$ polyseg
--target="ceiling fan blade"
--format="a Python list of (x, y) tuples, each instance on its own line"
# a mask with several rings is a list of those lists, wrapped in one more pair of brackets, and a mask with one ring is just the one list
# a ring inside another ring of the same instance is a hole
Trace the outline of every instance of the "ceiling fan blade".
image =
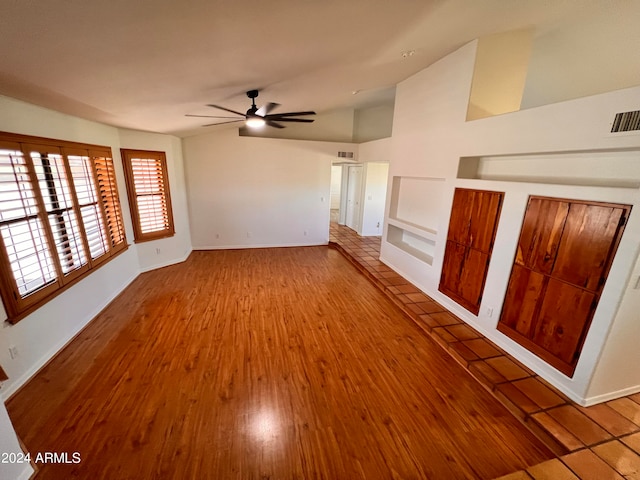
[(220, 125), (232, 123), (242, 122), (246, 121), (243, 119), (236, 119), (238, 120), (233, 120), (225, 122), (214, 123), (203, 125), (202, 126), (202, 127), (206, 127), (211, 126)]
[(285, 128), (284, 126), (271, 120), (266, 120), (266, 124), (269, 126), (280, 129)]
[(242, 116), (243, 117), (245, 117), (245, 113), (238, 112), (224, 107), (212, 104), (207, 104), (207, 106), (215, 108)]
[(314, 115), (317, 113), (313, 111), (302, 111), (300, 112), (291, 112), (279, 113), (268, 115), (265, 117), (267, 118), (282, 117), (297, 116)]
[(272, 118), (271, 121), (275, 120), (279, 122), (292, 122), (307, 123), (311, 123), (315, 121), (314, 119), (308, 119), (288, 118)]
[(224, 116), (219, 116), (205, 115), (189, 114), (185, 114), (185, 116), (189, 117), (193, 117), (212, 118), (231, 119), (236, 119), (236, 117)]
[(266, 104), (259, 108), (256, 112), (256, 114), (263, 117), (269, 114), (270, 111), (279, 106), (280, 106), (280, 104), (271, 102)]

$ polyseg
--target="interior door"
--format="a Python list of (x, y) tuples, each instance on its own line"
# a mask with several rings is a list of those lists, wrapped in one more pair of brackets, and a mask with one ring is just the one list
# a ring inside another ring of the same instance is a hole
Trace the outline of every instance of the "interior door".
[(360, 201), (362, 185), (362, 166), (349, 166), (348, 169), (347, 205), (346, 218), (346, 226), (356, 231), (358, 231), (360, 227), (360, 216), (361, 214)]

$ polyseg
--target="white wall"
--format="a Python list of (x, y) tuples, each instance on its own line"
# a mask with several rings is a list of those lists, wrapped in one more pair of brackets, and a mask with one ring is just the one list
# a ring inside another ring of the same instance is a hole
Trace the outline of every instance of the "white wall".
[(394, 107), (392, 102), (387, 104), (355, 110), (354, 115), (353, 140), (358, 143), (370, 142), (374, 140), (390, 137), (392, 132), (393, 114)]
[(215, 133), (186, 138), (183, 143), (190, 212), (191, 237), (194, 249), (242, 248), (276, 246), (318, 245), (328, 243), (331, 162), (336, 159), (338, 150), (348, 150), (351, 145), (338, 143), (241, 137), (232, 129)]
[(392, 144), (391, 137), (362, 143), (358, 145), (358, 161), (363, 163), (372, 162), (378, 162), (385, 163), (390, 161), (392, 150)]
[(360, 235), (365, 236), (372, 236), (381, 235), (383, 230), (385, 205), (386, 198), (389, 164), (369, 162), (364, 164), (364, 170), (363, 174), (364, 182), (362, 206), (362, 218)]
[(333, 165), (331, 168), (331, 174), (330, 197), (330, 209), (339, 209), (340, 207), (341, 194), (342, 178), (342, 165)]
[[(17, 454), (22, 452), (10, 420), (3, 402), (0, 402), (0, 454), (5, 453), (9, 454), (12, 453)], [(29, 463), (0, 463), (0, 478), (8, 480), (13, 479), (27, 479), (33, 474), (33, 469)]]
[[(186, 259), (191, 251), (191, 242), (188, 215), (187, 196), (184, 172), (181, 139), (173, 136), (130, 130), (119, 129), (119, 135), (122, 148), (159, 151), (165, 152), (166, 156), (175, 231), (175, 235), (171, 237), (149, 242), (142, 242), (135, 245), (141, 269), (143, 272), (182, 261)], [(126, 187), (122, 185), (121, 190)]]
[[(469, 122), (465, 120), (477, 43), (472, 42), (397, 86), (392, 143), (392, 153), (389, 176), (442, 178), (444, 182), (444, 198), (434, 199), (444, 204), (434, 225), (438, 225), (433, 263), (430, 267), (382, 239), (381, 259), (578, 402), (587, 403), (640, 390), (640, 369), (629, 369), (629, 365), (640, 365), (640, 352), (627, 338), (640, 338), (640, 325), (633, 313), (640, 291), (629, 287), (633, 267), (636, 263), (640, 242), (640, 190), (631, 188), (548, 185), (543, 184), (456, 179), (458, 160), (463, 156), (504, 155), (508, 154), (616, 149), (640, 147), (640, 134), (613, 135), (607, 134), (614, 112), (640, 109), (640, 87)], [(531, 194), (632, 204), (634, 208), (627, 226), (573, 378), (567, 378), (495, 329), (503, 300), (527, 199)], [(506, 195), (480, 313), (477, 318), (437, 291), (453, 192), (456, 186), (504, 191)], [(494, 308), (490, 316), (487, 308)], [(624, 308), (617, 309), (621, 301)]]
[(638, 59), (637, 46), (640, 42), (637, 20), (640, 16), (640, 1), (624, 1), (620, 2), (594, 2), (590, 5), (601, 9), (578, 9), (558, 23), (536, 33), (533, 44), (521, 109), (529, 108), (640, 85), (640, 63)]

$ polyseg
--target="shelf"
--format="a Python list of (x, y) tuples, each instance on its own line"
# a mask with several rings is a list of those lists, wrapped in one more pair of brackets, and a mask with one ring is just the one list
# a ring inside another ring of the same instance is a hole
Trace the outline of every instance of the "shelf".
[(411, 223), (394, 218), (389, 218), (387, 223), (405, 231), (410, 232), (416, 235), (435, 242), (438, 232), (435, 230)]
[(511, 155), (501, 155), (470, 157), (460, 157), (457, 178), (509, 182), (539, 183), (546, 184), (626, 188), (640, 189), (640, 164), (638, 160), (639, 149), (623, 149), (621, 150), (610, 150), (550, 153), (538, 153)]
[[(409, 229), (402, 228), (392, 224), (390, 220), (387, 230), (387, 242), (392, 245), (400, 249), (419, 260), (429, 265), (433, 264), (433, 255), (435, 247), (435, 235), (424, 230), (409, 226)], [(415, 233), (416, 230), (422, 233)]]

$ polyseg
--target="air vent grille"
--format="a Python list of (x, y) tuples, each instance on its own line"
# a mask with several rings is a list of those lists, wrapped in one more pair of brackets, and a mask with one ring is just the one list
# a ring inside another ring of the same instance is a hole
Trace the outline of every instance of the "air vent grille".
[(623, 132), (640, 130), (640, 110), (636, 110), (638, 111), (634, 111), (619, 113), (617, 113), (614, 119), (611, 131), (612, 133), (617, 132)]
[(354, 159), (354, 152), (340, 151), (338, 151), (338, 158)]

